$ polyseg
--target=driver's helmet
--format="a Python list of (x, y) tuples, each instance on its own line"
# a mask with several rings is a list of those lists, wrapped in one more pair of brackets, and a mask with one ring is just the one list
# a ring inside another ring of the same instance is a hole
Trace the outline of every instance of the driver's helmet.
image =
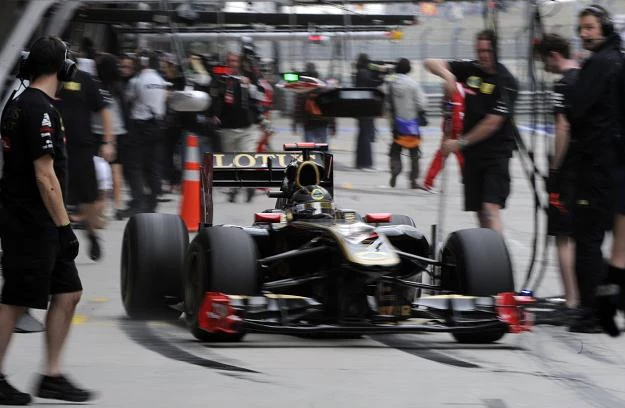
[(331, 218), (335, 217), (336, 208), (331, 195), (326, 189), (318, 185), (310, 185), (301, 188), (294, 193), (291, 199), (292, 204), (290, 209), (294, 219), (308, 219)]

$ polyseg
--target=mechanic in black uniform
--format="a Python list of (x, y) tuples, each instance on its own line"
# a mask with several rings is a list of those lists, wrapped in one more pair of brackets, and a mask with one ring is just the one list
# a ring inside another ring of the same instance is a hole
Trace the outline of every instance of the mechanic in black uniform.
[[(110, 163), (115, 157), (114, 137), (112, 133), (110, 113), (98, 83), (89, 73), (78, 69), (72, 80), (64, 83), (55, 102), (64, 120), (67, 143), (68, 167), (68, 203), (78, 205), (81, 219), (87, 230), (87, 235), (90, 243), (89, 254), (90, 259), (96, 261), (101, 258), (101, 250), (96, 229), (100, 222), (97, 202), (99, 195), (97, 178), (93, 157), (98, 154)], [(98, 138), (92, 132), (92, 113), (96, 113), (101, 116), (103, 138)]]
[(445, 80), (445, 85), (448, 93), (453, 94), (456, 90), (456, 81), (461, 82), (466, 90), (464, 126), (464, 134), (459, 139), (446, 141), (442, 147), (443, 155), (462, 150), (465, 157), (465, 165), (463, 169), (463, 177), (465, 200), (465, 211), (477, 211), (479, 226), (502, 232), (501, 210), (505, 205), (510, 189), (509, 162), (515, 145), (514, 136), (515, 130), (512, 115), (518, 89), (517, 81), (507, 69), (497, 61), (497, 39), (493, 30), (483, 30), (476, 35), (476, 51), (478, 59), (474, 61), (449, 61), (434, 59), (426, 59), (424, 63), (426, 69)]
[(574, 155), (574, 146), (570, 140), (571, 94), (576, 83), (579, 71), (579, 64), (571, 58), (569, 42), (558, 34), (549, 33), (544, 35), (537, 46), (537, 50), (544, 64), (544, 68), (546, 72), (563, 75), (560, 79), (555, 82), (553, 89), (553, 105), (555, 124), (555, 147), (553, 156), (550, 163), (550, 174), (547, 184), (549, 196), (548, 223), (548, 235), (555, 236), (560, 270), (564, 289), (566, 306), (565, 315), (577, 308), (579, 298), (576, 278), (574, 270), (575, 251), (572, 237), (573, 229), (573, 199), (575, 183), (574, 167), (572, 159)]
[(622, 60), (620, 36), (615, 31), (608, 12), (600, 6), (589, 6), (579, 13), (579, 33), (584, 48), (592, 53), (582, 66), (575, 86), (571, 95), (571, 137), (576, 145), (575, 170), (576, 185), (574, 215), (574, 238), (576, 242), (576, 257), (575, 266), (580, 292), (580, 314), (569, 330), (576, 332), (597, 332), (601, 330), (595, 315), (597, 306), (595, 292), (598, 284), (604, 278), (606, 271), (601, 248), (605, 232), (611, 225), (614, 207), (614, 178), (616, 167), (615, 142), (620, 135), (620, 100)]
[(52, 102), (61, 82), (70, 80), (73, 69), (65, 45), (59, 38), (41, 36), (32, 46), (25, 67), (31, 82), (29, 87), (5, 108), (0, 126), (5, 160), (1, 184), (0, 235), (3, 249), (2, 270), (4, 281), (0, 303), (0, 405), (27, 405), (32, 397), (15, 389), (7, 381), (3, 373), (5, 356), (17, 318), (28, 308), (46, 309), (50, 301), (46, 324), (46, 361), (44, 374), (40, 378), (35, 392), (38, 397), (80, 402), (92, 399), (92, 393), (74, 386), (60, 372), (60, 358), (76, 306), (81, 297), (82, 286), (74, 260), (78, 253), (79, 243), (73, 232), (63, 199), (63, 191), (66, 178), (66, 160), (63, 122)]
[[(357, 117), (358, 127), (357, 144), (356, 148), (355, 167), (358, 169), (368, 171), (374, 171), (372, 144), (375, 140), (376, 131), (375, 126), (375, 118), (371, 117)], [(370, 59), (367, 54), (361, 53), (358, 57), (356, 64), (356, 74), (354, 82), (354, 86), (359, 87), (371, 87), (376, 88), (382, 85), (382, 81), (376, 79), (374, 73), (369, 69)]]

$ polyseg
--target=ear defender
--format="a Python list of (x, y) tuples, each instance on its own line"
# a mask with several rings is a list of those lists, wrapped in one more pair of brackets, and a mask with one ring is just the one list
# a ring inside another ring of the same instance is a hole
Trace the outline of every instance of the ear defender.
[(63, 82), (67, 82), (72, 80), (77, 70), (77, 66), (75, 62), (68, 58), (68, 48), (65, 43), (65, 54), (63, 64), (62, 62), (61, 67), (57, 73), (58, 80)]
[[(579, 15), (590, 14), (594, 16), (599, 19), (602, 29), (602, 33), (605, 38), (613, 34), (615, 31), (614, 23), (608, 11), (602, 7), (598, 5), (591, 5), (582, 10)], [(581, 32), (581, 28), (578, 24), (577, 29), (578, 36)]]

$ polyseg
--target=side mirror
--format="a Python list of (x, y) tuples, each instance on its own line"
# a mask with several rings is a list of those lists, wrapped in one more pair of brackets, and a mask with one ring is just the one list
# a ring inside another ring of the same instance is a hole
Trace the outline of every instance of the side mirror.
[(173, 110), (179, 112), (199, 112), (204, 111), (209, 108), (211, 102), (211, 98), (206, 92), (191, 90), (185, 90), (183, 91), (175, 91), (171, 92), (168, 103)]

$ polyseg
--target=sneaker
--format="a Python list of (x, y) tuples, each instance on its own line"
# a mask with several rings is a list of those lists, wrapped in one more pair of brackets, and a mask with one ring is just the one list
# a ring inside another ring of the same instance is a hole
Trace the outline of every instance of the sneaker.
[(97, 235), (95, 234), (89, 234), (88, 237), (90, 242), (89, 257), (91, 260), (96, 261), (100, 260), (101, 256), (101, 249), (99, 244)]
[(397, 185), (396, 184), (397, 175), (392, 175), (389, 183), (392, 188), (393, 188)]
[(0, 405), (28, 405), (32, 399), (30, 394), (21, 392), (14, 388), (6, 379), (4, 375), (0, 374)]
[(74, 402), (85, 402), (91, 400), (95, 397), (95, 394), (91, 391), (79, 388), (73, 384), (66, 378), (62, 375), (55, 377), (42, 375), (39, 381), (39, 384), (36, 390), (35, 395), (40, 398), (53, 399)]

